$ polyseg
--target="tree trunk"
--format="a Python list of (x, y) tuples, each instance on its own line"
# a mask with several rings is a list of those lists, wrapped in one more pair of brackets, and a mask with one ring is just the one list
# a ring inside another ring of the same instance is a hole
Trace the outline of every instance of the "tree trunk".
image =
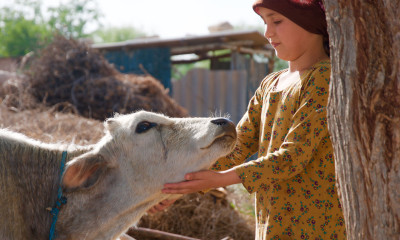
[(331, 48), (332, 72), (328, 110), (328, 125), (331, 132), (335, 155), (338, 191), (342, 202), (347, 231), (348, 239), (391, 239), (400, 240), (400, 234), (400, 0), (371, 0), (367, 1), (347, 0), (324, 0), (327, 15), (328, 27)]

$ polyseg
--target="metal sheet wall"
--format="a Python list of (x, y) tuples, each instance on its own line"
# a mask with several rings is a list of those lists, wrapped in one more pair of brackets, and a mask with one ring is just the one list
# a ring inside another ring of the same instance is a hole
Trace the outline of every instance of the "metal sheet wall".
[(229, 113), (231, 121), (238, 123), (241, 118), (246, 111), (249, 99), (247, 92), (248, 88), (247, 83), (248, 76), (246, 70), (215, 70), (211, 71), (206, 69), (191, 69), (183, 79), (172, 82), (174, 91), (173, 93), (173, 97), (179, 104), (187, 109), (191, 116), (201, 117), (218, 116), (223, 116)]

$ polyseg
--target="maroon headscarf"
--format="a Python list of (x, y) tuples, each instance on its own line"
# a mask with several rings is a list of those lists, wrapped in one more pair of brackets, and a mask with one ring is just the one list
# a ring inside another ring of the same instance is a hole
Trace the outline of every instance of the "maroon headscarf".
[(323, 35), (324, 39), (328, 39), (327, 26), (325, 11), (322, 0), (256, 0), (253, 5), (254, 10), (258, 15), (258, 8), (261, 7), (267, 8), (275, 11), (283, 15), (301, 27), (308, 31), (312, 33)]

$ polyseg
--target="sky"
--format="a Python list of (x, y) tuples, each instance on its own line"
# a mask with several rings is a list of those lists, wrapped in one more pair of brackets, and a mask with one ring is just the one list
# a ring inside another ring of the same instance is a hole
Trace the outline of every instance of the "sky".
[[(252, 4), (255, 0), (96, 0), (99, 8), (103, 15), (102, 22), (103, 26), (121, 27), (132, 26), (141, 30), (148, 35), (157, 35), (163, 38), (170, 38), (183, 37), (189, 35), (201, 35), (208, 34), (208, 26), (227, 21), (236, 26), (250, 26), (262, 28), (262, 20), (252, 11)], [(44, 5), (57, 5), (61, 0), (42, 0)], [(64, 3), (68, 0), (62, 0)]]
[(208, 26), (217, 24), (226, 21), (230, 22), (233, 25), (249, 25), (262, 26), (262, 20), (253, 12), (252, 7), (253, 0), (97, 0), (101, 11), (105, 15), (103, 23), (107, 26), (122, 26), (131, 25), (153, 35), (158, 35), (163, 38), (174, 37), (178, 37), (188, 35), (202, 35), (208, 33)]

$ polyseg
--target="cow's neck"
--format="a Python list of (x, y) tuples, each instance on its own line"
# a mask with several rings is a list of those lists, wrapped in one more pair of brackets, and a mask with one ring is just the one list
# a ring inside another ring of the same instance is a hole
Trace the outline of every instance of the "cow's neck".
[[(60, 219), (60, 228), (62, 232), (59, 239), (84, 239), (88, 240), (105, 239), (114, 239), (116, 238), (131, 226), (135, 225), (148, 209), (165, 198), (167, 195), (159, 193), (154, 194), (134, 196), (134, 193), (125, 193), (133, 195), (129, 198), (133, 202), (120, 202), (117, 204), (113, 201), (102, 201), (102, 211), (99, 210), (96, 203), (88, 197), (79, 196), (79, 194), (73, 194), (67, 200), (71, 200), (71, 204), (68, 203), (63, 210), (63, 219)], [(76, 215), (80, 216), (80, 222), (73, 221)], [(83, 210), (82, 206), (86, 206)], [(67, 231), (76, 230), (72, 232)]]
[(149, 199), (142, 199), (143, 201), (141, 203), (135, 204), (135, 206), (117, 217), (114, 221), (110, 221), (110, 223), (103, 227), (101, 230), (93, 239), (116, 239), (122, 234), (130, 227), (135, 226), (139, 221), (141, 217), (145, 214), (148, 209), (163, 200), (164, 198), (162, 195), (158, 194), (153, 196)]
[[(52, 215), (48, 209), (54, 207), (57, 197), (57, 192), (59, 187), (61, 171), (60, 167), (63, 149), (50, 149), (33, 147), (29, 149), (21, 149), (19, 156), (19, 160), (21, 165), (19, 174), (20, 176), (21, 192), (19, 193), (22, 205), (23, 212), (25, 219), (31, 220), (30, 222), (26, 221), (25, 224), (32, 234), (31, 239), (41, 239), (48, 238), (52, 219)], [(83, 148), (78, 148), (73, 151), (67, 152), (67, 162), (75, 156), (88, 150)]]

